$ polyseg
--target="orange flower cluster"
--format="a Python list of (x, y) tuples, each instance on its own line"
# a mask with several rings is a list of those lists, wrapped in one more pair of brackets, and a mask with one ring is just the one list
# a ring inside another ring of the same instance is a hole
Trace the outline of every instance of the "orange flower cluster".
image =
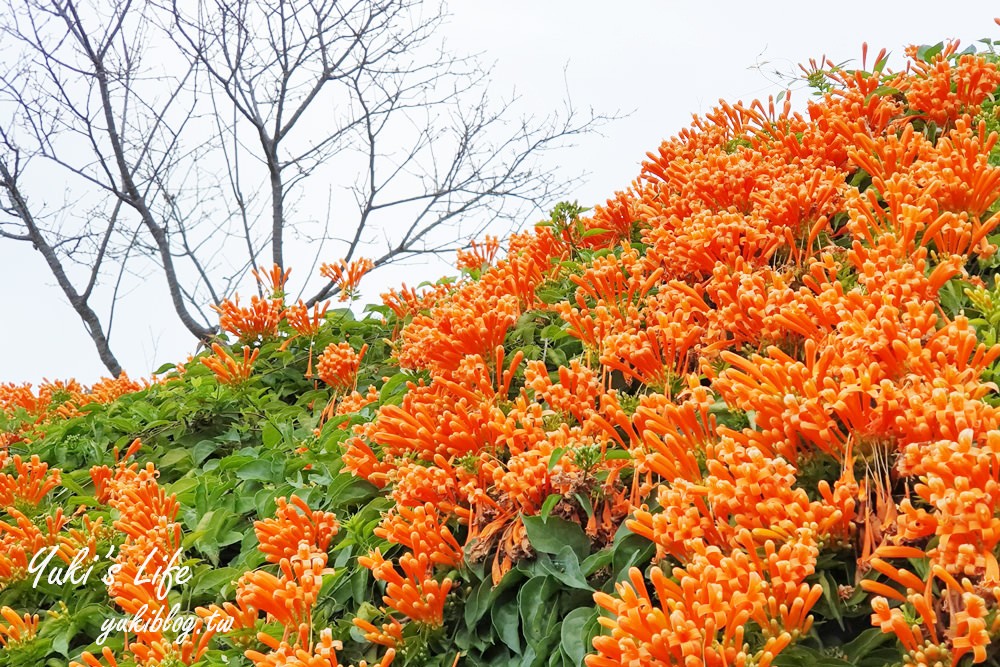
[(107, 404), (126, 394), (137, 392), (148, 386), (148, 382), (131, 380), (124, 371), (116, 378), (103, 378), (88, 388), (73, 380), (69, 381), (43, 382), (35, 391), (30, 383), (17, 385), (11, 384), (0, 384), (0, 413), (11, 421), (7, 430), (0, 431), (0, 450), (20, 441), (30, 442), (38, 426), (57, 419), (66, 419), (79, 415), (83, 406), (93, 403)]
[(433, 563), (450, 568), (458, 568), (464, 560), (462, 548), (442, 519), (441, 514), (433, 504), (428, 504), (412, 508), (401, 506), (386, 515), (380, 525), (375, 530), (375, 535), (404, 546), (418, 556), (425, 556)]
[(320, 356), (317, 363), (317, 375), (328, 385), (339, 391), (355, 389), (358, 370), (368, 346), (364, 343), (359, 351), (355, 351), (349, 343), (342, 342), (338, 343), (331, 343)]
[[(151, 462), (141, 469), (137, 462), (127, 463), (141, 448), (141, 441), (136, 438), (120, 458), (115, 450), (116, 467), (96, 466), (90, 471), (98, 501), (116, 510), (119, 515), (113, 527), (125, 536), (110, 572), (109, 596), (127, 614), (140, 614), (145, 620), (159, 613), (166, 614), (169, 607), (168, 597), (169, 591), (156, 577), (139, 576), (140, 572), (164, 572), (176, 554), (180, 554), (182, 547), (182, 527), (176, 519), (180, 507), (174, 495), (168, 495), (156, 481), (159, 474)], [(164, 631), (145, 626), (135, 634), (134, 641), (126, 635), (125, 646), (137, 665), (158, 665), (166, 661), (187, 665), (198, 662), (207, 650), (215, 629), (198, 622), (189, 635), (179, 642), (164, 635)], [(81, 657), (82, 663), (74, 662), (70, 666), (92, 666), (100, 663), (97, 657), (85, 652)], [(113, 656), (105, 649), (104, 657), (112, 667), (115, 663)]]
[(285, 286), (292, 271), (291, 268), (284, 270), (275, 263), (270, 269), (266, 271), (261, 266), (251, 271), (259, 286), (267, 289), (271, 299), (278, 300), (283, 300), (285, 293)]
[(251, 304), (247, 307), (240, 307), (238, 295), (230, 299), (224, 300), (218, 305), (213, 305), (212, 309), (219, 313), (219, 325), (221, 329), (237, 336), (240, 341), (247, 342), (272, 338), (276, 335), (284, 313), (283, 299), (277, 298), (264, 299), (256, 296), (251, 297)]
[(59, 507), (52, 513), (44, 516), (43, 526), (39, 526), (23, 512), (9, 505), (5, 510), (9, 517), (9, 521), (0, 521), (0, 589), (5, 588), (11, 583), (24, 580), (29, 575), (28, 568), (32, 556), (42, 550), (57, 547), (56, 556), (65, 563), (70, 563), (78, 545), (73, 535), (67, 536), (63, 531), (70, 520)]
[(432, 564), (429, 557), (425, 554), (418, 556), (412, 553), (406, 553), (398, 560), (402, 574), (397, 570), (391, 561), (386, 561), (382, 556), (380, 551), (376, 550), (372, 555), (358, 558), (361, 565), (371, 570), (375, 579), (386, 583), (386, 591), (383, 600), (387, 606), (413, 620), (434, 627), (439, 627), (443, 623), (444, 609), (447, 595), (454, 583), (448, 577), (439, 583), (431, 575)]
[(488, 267), (494, 263), (500, 246), (499, 239), (493, 236), (487, 236), (484, 242), (481, 243), (475, 240), (471, 241), (469, 250), (458, 249), (457, 254), (456, 268), (470, 270), (481, 270)]
[(311, 510), (303, 500), (296, 496), (292, 496), (290, 505), (284, 497), (278, 498), (274, 518), (256, 521), (254, 527), (260, 545), (259, 549), (266, 557), (268, 562), (278, 564), (283, 559), (290, 559), (298, 554), (300, 545), (304, 542), (311, 548), (324, 553), (339, 529), (339, 525), (333, 513)]
[(235, 359), (218, 343), (212, 343), (212, 349), (215, 356), (201, 358), (201, 362), (213, 372), (220, 383), (235, 385), (246, 381), (252, 373), (254, 363), (259, 355), (259, 348), (252, 349), (248, 346), (242, 347), (243, 358), (240, 362)]
[[(500, 261), (479, 279), (466, 281), (450, 293), (430, 293), (435, 297), (427, 312), (417, 312), (401, 333), (396, 357), (403, 368), (429, 369), (434, 374), (446, 377), (455, 372), (464, 359), (475, 355), (490, 358), (517, 319), (526, 311), (540, 304), (535, 291), (544, 279), (542, 268), (548, 266), (548, 258), (534, 258), (525, 253)], [(414, 310), (404, 304), (398, 307), (404, 314)]]
[(339, 301), (345, 301), (352, 300), (358, 296), (358, 289), (361, 280), (365, 274), (374, 268), (374, 264), (370, 259), (362, 258), (349, 263), (342, 259), (333, 264), (322, 264), (320, 268), (320, 275), (330, 280), (333, 285), (339, 290)]
[[(32, 557), (38, 552), (55, 548), (54, 556), (67, 565), (81, 548), (89, 546), (92, 554), (95, 536), (102, 532), (101, 521), (85, 522), (86, 533), (78, 529), (66, 530), (70, 520), (61, 507), (47, 509), (43, 504), (50, 493), (60, 485), (61, 470), (51, 469), (35, 455), (24, 461), (19, 455), (9, 456), (5, 450), (0, 450), (0, 508), (7, 516), (0, 518), (0, 590), (29, 576), (28, 568)], [(20, 640), (9, 634), (11, 641), (28, 640), (27, 630), (9, 619), (12, 629), (20, 632)], [(13, 473), (3, 473), (9, 466), (13, 466)], [(3, 633), (0, 625), (0, 642)]]
[(0, 646), (9, 647), (19, 643), (28, 642), (36, 636), (38, 628), (38, 615), (25, 614), (21, 617), (7, 605), (0, 609), (0, 615), (7, 623), (0, 623)]
[[(30, 461), (23, 461), (19, 455), (13, 455), (12, 462), (16, 475), (6, 474), (0, 474), (0, 506), (7, 506), (13, 504), (21, 503), (32, 506), (37, 506), (48, 493), (59, 485), (60, 471), (54, 468), (50, 475), (48, 464), (41, 462), (37, 455), (31, 457)], [(0, 456), (0, 470), (4, 469), (6, 462), (6, 456)]]
[(311, 313), (305, 303), (300, 300), (297, 304), (290, 305), (284, 312), (284, 317), (292, 328), (301, 336), (312, 337), (316, 335), (325, 320), (325, 315), (330, 302), (318, 303), (314, 304)]
[(392, 289), (381, 295), (382, 300), (384, 305), (394, 312), (397, 318), (402, 320), (428, 310), (451, 291), (447, 284), (440, 284), (424, 287), (420, 293), (415, 288), (407, 287), (404, 282), (398, 290)]
[[(238, 295), (211, 306), (220, 316), (219, 328), (233, 334), (243, 343), (273, 338), (277, 335), (280, 322), (287, 316), (284, 307), (285, 286), (292, 269), (283, 270), (275, 264), (267, 273), (260, 267), (253, 269), (252, 273), (259, 286), (267, 288), (269, 294), (267, 298), (252, 295), (250, 307), (240, 306)], [(294, 311), (298, 322), (303, 319), (299, 311)]]
[[(268, 651), (249, 649), (244, 654), (258, 667), (340, 667), (336, 652), (342, 647), (332, 637), (331, 628), (321, 629), (315, 640), (312, 614), (322, 583), (323, 576), (334, 572), (327, 565), (327, 550), (339, 527), (333, 513), (313, 510), (300, 498), (293, 496), (289, 502), (279, 497), (275, 517), (255, 522), (254, 528), (267, 561), (278, 566), (277, 574), (262, 569), (247, 572), (237, 581), (236, 604), (229, 602), (195, 610), (203, 618), (220, 618), (228, 620), (232, 632), (257, 629), (259, 612), (265, 612), (267, 622), (275, 621), (282, 626), (283, 635), (280, 640), (263, 631), (257, 632), (256, 638)], [(395, 650), (390, 647), (380, 663), (380, 667), (387, 667), (395, 657)]]
[[(394, 352), (401, 367), (427, 371), (431, 379), (413, 383), (399, 405), (382, 405), (374, 422), (355, 426), (344, 457), (347, 468), (390, 491), (397, 506), (385, 519), (379, 533), (411, 550), (403, 574), (376, 553), (365, 562), (395, 587), (386, 604), (419, 620), (437, 608), (421, 592), (435, 562), (449, 568), (458, 554), (451, 527), (465, 524), (470, 558), (493, 557), (495, 581), (517, 560), (533, 554), (519, 516), (535, 514), (554, 495), (549, 511), (580, 524), (598, 547), (625, 521), (677, 564), (670, 575), (653, 569), (654, 596), (640, 574), (598, 603), (612, 614), (588, 664), (765, 664), (808, 631), (820, 589), (811, 583), (820, 550), (855, 547), (862, 565), (892, 580), (862, 584), (926, 613), (923, 635), (900, 637), (913, 665), (932, 662), (927, 642), (981, 659), (992, 632), (996, 598), (979, 590), (999, 584), (993, 448), (998, 414), (983, 398), (996, 389), (979, 378), (1000, 358), (1000, 348), (986, 348), (964, 317), (947, 318), (937, 299), (946, 284), (995, 251), (990, 239), (999, 224), (1000, 169), (989, 162), (998, 140), (974, 114), (1000, 83), (995, 63), (948, 48), (902, 73), (884, 72), (884, 52), (876, 73), (814, 67), (809, 76), (826, 81), (826, 92), (799, 115), (787, 103), (724, 104), (649, 156), (636, 183), (578, 223), (588, 234), (555, 233), (550, 225), (510, 237), (509, 256), (447, 290), (390, 294), (386, 302), (403, 321)], [(526, 365), (523, 389), (512, 383), (521, 354), (507, 362), (503, 344), (513, 327), (542, 309), (557, 313), (566, 332), (582, 342), (585, 354), (554, 369), (536, 360)], [(877, 554), (904, 547), (929, 559), (934, 575), (920, 586)], [(566, 302), (546, 305), (538, 288), (563, 279), (576, 287)], [(875, 597), (876, 625), (903, 634), (899, 614)], [(808, 483), (802, 466), (832, 460), (840, 472)], [(600, 251), (578, 265), (562, 261), (582, 247)], [(745, 422), (739, 427), (716, 424), (718, 411)], [(390, 645), (389, 630), (365, 626), (364, 631)], [(482, 268), (486, 257), (461, 256), (464, 267)], [(595, 504), (587, 513), (572, 500), (582, 492)]]
[[(600, 593), (594, 594), (598, 605), (610, 612), (615, 618), (599, 617), (600, 623), (611, 631), (610, 636), (599, 636), (593, 641), (598, 654), (587, 658), (587, 667), (608, 667), (625, 664), (668, 665), (679, 664), (768, 666), (777, 654), (812, 627), (812, 617), (807, 613), (822, 595), (822, 586), (802, 583), (811, 572), (818, 551), (807, 532), (778, 548), (770, 541), (765, 542), (762, 557), (745, 532), (740, 540), (749, 547), (746, 551), (738, 549), (727, 555), (713, 546), (702, 550), (688, 561), (686, 568), (675, 568), (670, 578), (661, 568), (653, 568), (651, 577), (656, 595), (651, 597), (639, 568), (631, 568), (629, 582), (616, 585), (617, 596)], [(763, 630), (760, 646), (750, 646), (746, 630), (750, 621)]]
[(900, 89), (905, 93), (909, 109), (922, 112), (923, 117), (934, 122), (940, 127), (945, 127), (964, 114), (975, 115), (979, 110), (981, 103), (1000, 86), (1000, 75), (995, 68), (983, 68), (981, 57), (971, 54), (957, 55), (958, 42), (950, 42), (932, 61), (927, 62), (917, 57), (918, 50), (916, 46), (907, 47), (906, 54), (910, 57), (916, 76), (907, 77)]

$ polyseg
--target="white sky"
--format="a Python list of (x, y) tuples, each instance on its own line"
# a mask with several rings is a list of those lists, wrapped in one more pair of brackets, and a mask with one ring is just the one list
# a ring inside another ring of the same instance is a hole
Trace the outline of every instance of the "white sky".
[[(632, 115), (604, 128), (603, 135), (586, 138), (555, 156), (571, 173), (590, 172), (585, 184), (562, 197), (588, 205), (600, 203), (631, 182), (645, 153), (690, 123), (691, 114), (708, 111), (721, 97), (731, 101), (764, 98), (783, 89), (772, 71), (792, 72), (797, 64), (825, 54), (836, 62), (860, 57), (861, 42), (869, 42), (869, 59), (883, 46), (891, 50), (897, 66), (904, 46), (959, 37), (966, 46), (983, 37), (1000, 38), (1000, 28), (992, 20), (1000, 14), (1000, 3), (977, 0), (942, 6), (941, 2), (870, 2), (848, 8), (822, 3), (790, 2), (697, 2), (577, 0), (454, 0), (446, 38), (457, 53), (479, 52), (485, 63), (492, 63), (494, 97), (507, 96), (516, 89), (525, 108), (541, 115), (561, 105), (567, 86), (575, 107), (628, 112)], [(7, 285), (0, 317), (0, 383), (74, 377), (89, 383), (106, 373), (79, 320), (48, 273), (41, 256), (22, 243), (0, 240), (0, 284)], [(195, 344), (174, 318), (163, 283), (153, 279), (127, 296), (112, 332), (112, 347), (131, 376), (144, 376), (164, 362), (184, 360)], [(443, 264), (415, 263), (384, 269), (362, 282), (362, 301), (373, 302), (386, 287), (440, 277), (446, 268)], [(792, 97), (802, 104), (808, 92), (800, 91)], [(767, 62), (762, 71), (753, 66)]]

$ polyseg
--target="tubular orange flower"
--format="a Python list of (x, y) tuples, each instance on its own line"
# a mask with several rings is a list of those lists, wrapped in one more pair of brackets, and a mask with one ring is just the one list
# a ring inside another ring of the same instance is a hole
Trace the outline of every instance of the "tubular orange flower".
[(129, 651), (133, 654), (140, 664), (147, 665), (169, 664), (174, 661), (184, 665), (190, 665), (199, 661), (208, 649), (209, 642), (215, 634), (213, 630), (206, 629), (202, 622), (198, 621), (194, 626), (189, 636), (179, 643), (164, 639), (145, 642), (134, 642), (129, 645)]
[[(265, 655), (257, 651), (250, 650), (245, 653), (246, 657), (252, 661), (256, 667), (341, 667), (335, 651), (342, 649), (341, 642), (332, 639), (332, 629), (327, 628), (320, 631), (320, 640), (308, 650), (295, 645), (291, 645), (284, 641), (279, 641), (265, 633), (258, 633), (258, 640), (272, 650)], [(388, 667), (392, 662), (396, 653), (395, 649), (389, 648), (377, 667)], [(358, 667), (368, 667), (367, 661), (361, 661)]]
[(230, 630), (237, 631), (255, 628), (259, 619), (259, 611), (250, 605), (246, 607), (226, 601), (221, 606), (212, 604), (208, 608), (197, 607), (194, 612), (202, 619), (209, 619), (217, 627), (226, 627), (222, 624), (227, 620), (231, 621)]
[(256, 296), (251, 297), (251, 306), (242, 308), (239, 304), (239, 297), (235, 296), (232, 300), (224, 300), (218, 305), (212, 305), (212, 309), (220, 314), (220, 329), (235, 334), (242, 342), (247, 342), (275, 337), (283, 312), (283, 305), (281, 299), (262, 299)]
[(379, 526), (374, 531), (375, 535), (406, 547), (417, 557), (426, 556), (435, 564), (455, 568), (459, 567), (464, 560), (463, 550), (447, 526), (442, 521), (438, 510), (431, 502), (412, 508), (404, 506), (397, 506), (394, 511), (386, 515)]
[(268, 562), (278, 564), (284, 559), (291, 559), (298, 554), (303, 544), (320, 552), (325, 552), (339, 529), (339, 525), (333, 513), (310, 509), (306, 503), (297, 496), (292, 496), (289, 504), (284, 497), (278, 498), (274, 517), (254, 522), (254, 529), (260, 544), (259, 550), (266, 555)]
[(487, 235), (484, 242), (481, 243), (475, 240), (470, 241), (470, 250), (459, 249), (457, 252), (457, 260), (456, 265), (459, 269), (480, 270), (490, 266), (494, 261), (499, 250), (499, 241), (496, 237)]
[(253, 365), (259, 354), (259, 348), (252, 349), (248, 346), (243, 346), (243, 361), (237, 361), (219, 344), (213, 342), (212, 347), (215, 357), (201, 357), (201, 362), (215, 373), (216, 377), (220, 383), (233, 385), (242, 383), (249, 379), (253, 369)]
[(322, 582), (323, 575), (332, 573), (332, 569), (326, 567), (327, 553), (313, 550), (306, 544), (300, 544), (296, 555), (289, 559), (284, 557), (279, 563), (279, 577), (260, 569), (244, 573), (237, 585), (237, 600), (241, 607), (259, 609), (284, 626), (286, 636), (303, 626), (310, 627), (312, 615), (312, 608), (316, 601)]
[(358, 559), (359, 564), (371, 570), (375, 579), (386, 582), (386, 593), (383, 599), (386, 605), (415, 621), (438, 628), (442, 623), (446, 597), (452, 586), (452, 581), (446, 577), (441, 583), (430, 576), (431, 560), (426, 554), (419, 556), (406, 552), (398, 561), (403, 574), (399, 573), (390, 561), (386, 561), (382, 556), (380, 550), (376, 549), (374, 553)]
[(33, 455), (29, 461), (23, 461), (19, 455), (14, 455), (12, 460), (16, 475), (6, 474), (0, 475), (0, 506), (5, 506), (18, 502), (22, 502), (32, 506), (37, 506), (46, 495), (60, 484), (60, 471), (54, 468), (50, 474), (48, 464), (42, 462), (37, 455)]
[(343, 342), (338, 344), (332, 343), (325, 349), (318, 359), (317, 368), (317, 373), (320, 379), (335, 389), (340, 390), (354, 389), (357, 381), (357, 373), (364, 355), (368, 348), (367, 344), (363, 344), (359, 351), (355, 351), (349, 343)]
[(314, 304), (311, 313), (305, 303), (300, 300), (297, 304), (290, 306), (284, 311), (283, 316), (292, 328), (301, 336), (312, 337), (316, 335), (325, 320), (325, 314), (329, 307), (329, 301)]
[(330, 280), (332, 284), (340, 290), (340, 301), (352, 300), (357, 297), (357, 291), (362, 277), (368, 272), (374, 268), (374, 264), (370, 259), (362, 258), (348, 263), (343, 259), (333, 264), (322, 264), (320, 268), (320, 275)]
[(82, 653), (81, 658), (83, 662), (73, 661), (69, 662), (69, 667), (119, 667), (113, 652), (109, 647), (104, 647), (101, 655), (107, 664), (106, 666), (97, 658), (91, 653), (86, 651)]
[(283, 299), (284, 295), (284, 287), (291, 273), (291, 269), (284, 270), (275, 263), (266, 273), (263, 267), (257, 267), (251, 271), (258, 284), (268, 289), (270, 297), (277, 300)]
[(364, 638), (369, 642), (386, 646), (393, 649), (403, 642), (403, 627), (401, 623), (393, 617), (389, 617), (389, 622), (381, 625), (380, 628), (361, 618), (355, 617), (351, 622), (364, 633)]
[(3, 606), (0, 610), (0, 614), (7, 624), (0, 623), (0, 646), (9, 647), (30, 641), (36, 636), (38, 628), (38, 615), (25, 614), (21, 616), (8, 606)]
[(917, 58), (917, 47), (909, 47), (906, 52), (911, 59), (912, 65), (919, 75), (906, 78), (901, 88), (905, 93), (911, 108), (922, 111), (926, 117), (941, 127), (945, 127), (962, 113), (976, 114), (981, 103), (1000, 85), (1000, 74), (995, 63), (989, 61), (980, 55), (972, 54), (960, 55), (954, 63), (952, 57), (957, 51), (958, 41), (948, 42), (944, 49), (929, 63)]

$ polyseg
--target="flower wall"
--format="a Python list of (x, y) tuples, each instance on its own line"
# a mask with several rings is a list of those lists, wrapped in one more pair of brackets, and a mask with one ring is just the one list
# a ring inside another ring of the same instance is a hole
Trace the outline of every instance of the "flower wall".
[[(945, 44), (909, 49), (906, 70), (889, 72), (884, 52), (854, 71), (814, 62), (803, 70), (815, 94), (805, 113), (793, 113), (788, 100), (721, 105), (648, 155), (635, 182), (592, 212), (564, 202), (533, 230), (475, 244), (457, 257), (458, 279), (391, 291), (359, 318), (348, 309), (286, 301), (287, 270), (258, 271), (259, 295), (218, 305), (222, 335), (209, 349), (141, 384), (124, 376), (85, 388), (74, 382), (0, 388), (0, 665), (234, 665), (277, 666), (392, 665), (949, 665), (990, 663), (1000, 657), (1000, 395), (998, 389), (1000, 166), (997, 56)], [(320, 269), (345, 299), (355, 299), (370, 262), (343, 260)]]

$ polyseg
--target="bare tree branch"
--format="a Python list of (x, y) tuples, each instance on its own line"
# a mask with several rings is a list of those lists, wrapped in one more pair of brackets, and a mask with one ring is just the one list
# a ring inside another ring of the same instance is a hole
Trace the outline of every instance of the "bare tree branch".
[[(447, 53), (437, 32), (446, 18), (439, 0), (101, 0), (0, 0), (0, 57), (11, 59), (0, 71), (0, 119), (4, 201), (0, 202), (0, 241), (34, 244), (84, 323), (108, 369), (118, 368), (108, 342), (111, 323), (124, 312), (121, 299), (155, 267), (179, 322), (203, 342), (216, 333), (205, 307), (226, 300), (269, 248), (272, 261), (282, 267), (292, 258), (308, 267), (332, 259), (374, 255), (375, 266), (461, 247), (494, 224), (514, 222), (551, 206), (568, 182), (538, 161), (549, 151), (597, 128), (612, 117), (566, 109), (542, 119), (512, 117), (514, 100), (490, 100), (488, 75), (473, 58)], [(335, 285), (314, 280), (304, 290), (310, 304), (338, 293)], [(104, 330), (90, 303), (109, 303)], [(64, 188), (62, 204), (52, 199), (53, 185)]]

